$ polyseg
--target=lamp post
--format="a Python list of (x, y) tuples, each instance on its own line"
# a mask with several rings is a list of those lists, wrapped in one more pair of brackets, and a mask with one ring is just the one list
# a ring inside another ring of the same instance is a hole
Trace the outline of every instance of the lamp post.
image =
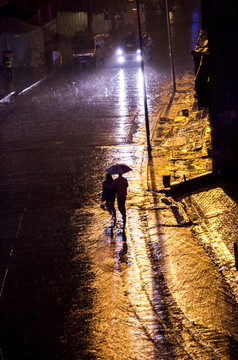
[(151, 152), (150, 135), (149, 121), (148, 112), (147, 98), (146, 89), (145, 77), (144, 68), (144, 63), (142, 53), (142, 47), (141, 28), (140, 17), (139, 0), (136, 0), (137, 12), (138, 30), (139, 36), (139, 40), (140, 50), (142, 58), (141, 63), (141, 69), (143, 81), (143, 82), (144, 103), (145, 121), (146, 128), (147, 148), (148, 152)]
[(176, 92), (176, 87), (175, 72), (174, 67), (173, 50), (172, 45), (171, 32), (170, 19), (169, 15), (168, 0), (165, 0), (166, 6), (167, 23), (168, 33), (169, 50), (171, 62), (171, 68), (173, 84), (173, 91)]

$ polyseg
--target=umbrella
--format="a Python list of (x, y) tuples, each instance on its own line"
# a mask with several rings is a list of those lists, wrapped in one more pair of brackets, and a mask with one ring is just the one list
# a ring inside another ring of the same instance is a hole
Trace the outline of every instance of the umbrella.
[(110, 167), (107, 169), (105, 170), (110, 174), (123, 174), (128, 172), (133, 170), (130, 167), (125, 164), (121, 163), (122, 164), (115, 164)]
[(13, 55), (14, 52), (10, 50), (6, 50), (1, 53), (4, 55)]

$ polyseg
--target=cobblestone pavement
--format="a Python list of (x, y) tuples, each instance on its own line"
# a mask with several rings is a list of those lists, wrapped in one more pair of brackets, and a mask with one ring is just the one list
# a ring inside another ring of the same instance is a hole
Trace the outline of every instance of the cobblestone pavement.
[[(212, 178), (211, 141), (208, 113), (206, 109), (198, 110), (194, 95), (194, 76), (187, 73), (177, 87), (177, 92), (168, 99), (156, 121), (153, 131), (151, 156), (148, 160), (148, 166), (143, 179), (149, 189), (161, 195), (162, 200), (167, 193), (167, 200), (177, 217), (178, 222), (182, 225), (190, 224), (195, 237), (211, 258), (230, 286), (234, 295), (238, 300), (238, 276), (235, 264), (234, 245), (237, 239), (238, 194), (236, 188), (236, 180), (223, 180), (216, 177)], [(170, 187), (165, 189), (164, 184), (165, 176), (170, 176)], [(176, 187), (177, 191), (173, 192)]]
[(219, 268), (219, 270), (224, 276), (227, 281), (230, 285), (233, 292), (238, 301), (238, 275), (235, 264), (234, 248), (234, 244), (237, 240), (238, 224), (237, 226), (238, 206), (237, 204), (236, 181), (221, 181), (206, 188), (204, 188), (189, 196), (184, 197), (183, 201), (188, 211), (192, 211), (192, 218), (198, 224), (193, 226), (194, 233), (198, 240)]

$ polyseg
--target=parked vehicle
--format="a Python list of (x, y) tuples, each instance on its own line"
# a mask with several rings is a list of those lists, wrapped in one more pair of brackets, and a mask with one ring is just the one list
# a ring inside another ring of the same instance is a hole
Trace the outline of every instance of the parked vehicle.
[(72, 41), (73, 55), (73, 63), (77, 65), (83, 64), (87, 65), (96, 66), (99, 62), (104, 62), (106, 53), (106, 45), (105, 38), (103, 34), (98, 34), (94, 36), (80, 36), (76, 35)]
[(140, 49), (139, 38), (140, 37), (133, 32), (130, 32), (125, 36), (121, 42), (120, 46), (116, 49), (115, 60), (116, 64), (121, 66), (127, 63), (137, 64), (141, 64), (142, 58), (146, 63), (152, 59), (152, 55), (153, 45), (152, 40), (150, 36), (147, 32), (142, 32), (141, 36), (142, 38), (142, 49)]

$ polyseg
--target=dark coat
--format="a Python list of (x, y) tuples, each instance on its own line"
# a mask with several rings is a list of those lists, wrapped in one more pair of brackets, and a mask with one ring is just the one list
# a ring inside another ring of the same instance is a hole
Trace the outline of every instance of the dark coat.
[(107, 180), (106, 179), (103, 183), (102, 200), (103, 201), (110, 202), (115, 200), (115, 189), (110, 189), (105, 187), (104, 184), (109, 185), (112, 183), (111, 181)]

